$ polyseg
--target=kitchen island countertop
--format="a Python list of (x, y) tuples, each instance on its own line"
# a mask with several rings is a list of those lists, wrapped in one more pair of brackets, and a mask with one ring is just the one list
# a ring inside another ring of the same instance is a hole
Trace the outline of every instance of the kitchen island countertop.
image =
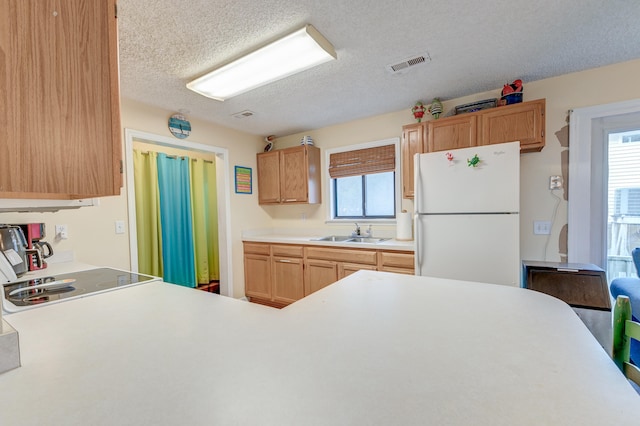
[(160, 282), (151, 283), (13, 314), (5, 319), (19, 331), (22, 367), (0, 375), (0, 423), (4, 425), (417, 425), (571, 425), (622, 424), (640, 416), (640, 398), (568, 305), (547, 295), (519, 288), (365, 271), (360, 271), (280, 310)]

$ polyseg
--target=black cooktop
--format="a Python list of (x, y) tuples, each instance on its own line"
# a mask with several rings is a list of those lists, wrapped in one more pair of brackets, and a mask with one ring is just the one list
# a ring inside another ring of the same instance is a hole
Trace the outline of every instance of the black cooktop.
[(5, 300), (20, 307), (32, 306), (45, 303), (78, 297), (111, 290), (126, 286), (156, 279), (151, 276), (108, 268), (99, 268), (89, 270), (32, 279), (3, 285)]

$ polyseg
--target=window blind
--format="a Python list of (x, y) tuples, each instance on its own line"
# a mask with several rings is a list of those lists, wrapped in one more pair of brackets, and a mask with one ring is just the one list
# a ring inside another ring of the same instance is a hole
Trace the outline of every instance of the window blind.
[(386, 172), (395, 171), (395, 144), (376, 147), (335, 153), (330, 155), (329, 174), (331, 178), (336, 178)]

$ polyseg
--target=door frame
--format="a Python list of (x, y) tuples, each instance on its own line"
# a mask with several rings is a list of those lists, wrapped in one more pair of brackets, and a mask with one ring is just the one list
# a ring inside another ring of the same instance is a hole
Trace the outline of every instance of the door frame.
[(214, 154), (216, 158), (216, 174), (218, 206), (219, 257), (220, 265), (220, 294), (226, 296), (233, 297), (233, 269), (231, 253), (230, 192), (231, 185), (229, 180), (230, 170), (228, 149), (194, 142), (181, 140), (178, 142), (174, 139), (146, 132), (125, 128), (125, 156), (128, 215), (129, 239), (131, 270), (138, 273), (138, 261), (137, 238), (134, 176), (133, 157), (133, 144), (137, 141), (156, 145), (160, 147), (164, 146), (176, 149)]
[(606, 269), (606, 265), (601, 265), (605, 248), (603, 243), (606, 239), (606, 226), (594, 231), (594, 226), (602, 222), (604, 212), (594, 210), (591, 202), (595, 202), (592, 181), (592, 149), (595, 137), (601, 137), (592, 133), (593, 120), (618, 115), (640, 112), (640, 99), (573, 109), (569, 111), (570, 115), (569, 144), (569, 188), (567, 221), (568, 225), (567, 257), (569, 263), (589, 263), (598, 265)]

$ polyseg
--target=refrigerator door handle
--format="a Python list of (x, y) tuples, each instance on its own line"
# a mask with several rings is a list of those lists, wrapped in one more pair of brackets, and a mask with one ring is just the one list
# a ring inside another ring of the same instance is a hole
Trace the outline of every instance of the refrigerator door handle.
[(415, 275), (422, 276), (422, 257), (421, 252), (422, 254), (421, 245), (424, 238), (417, 237), (422, 235), (422, 231), (420, 223), (420, 216), (417, 212), (414, 216), (414, 226), (416, 238), (415, 239), (416, 241), (414, 257), (415, 259)]
[(419, 214), (423, 212), (422, 205), (422, 198), (420, 195), (422, 190), (421, 185), (420, 153), (416, 153), (414, 156), (414, 192), (415, 212)]

